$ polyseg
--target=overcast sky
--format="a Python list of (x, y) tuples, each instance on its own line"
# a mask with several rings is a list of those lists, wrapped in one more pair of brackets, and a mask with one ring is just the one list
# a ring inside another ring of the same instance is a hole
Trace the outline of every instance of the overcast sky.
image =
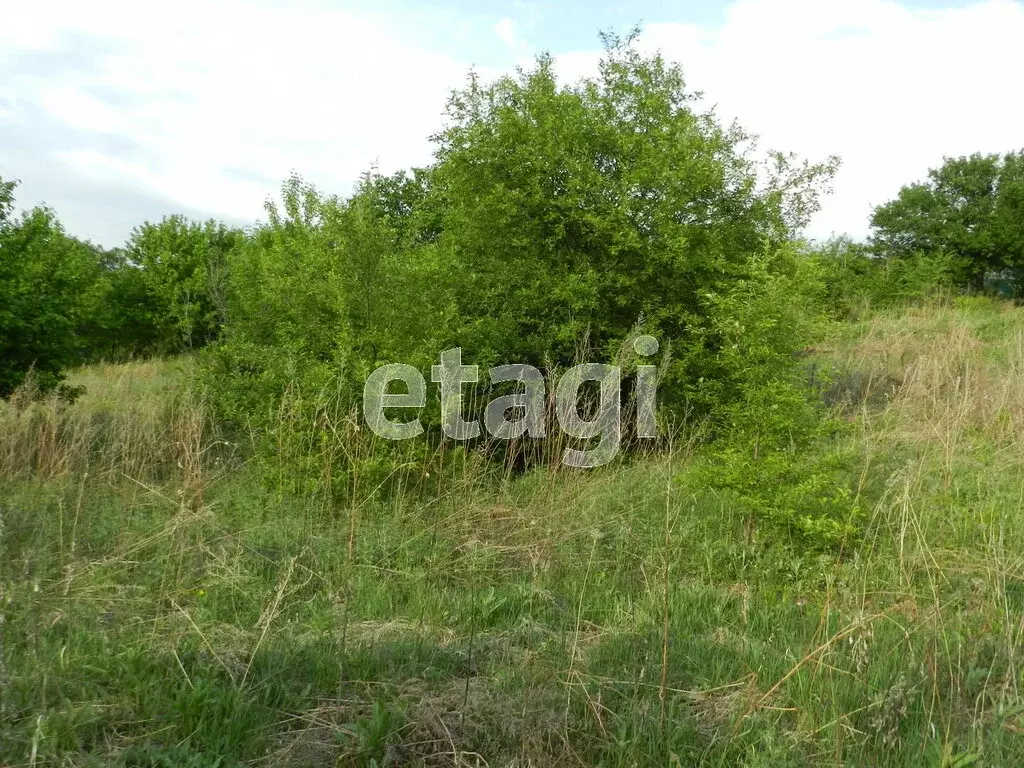
[(44, 201), (56, 209), (69, 232), (108, 246), (120, 245), (136, 224), (177, 212), (247, 224), (261, 217), (263, 202), (293, 169), (329, 192), (348, 193), (359, 173), (375, 163), (384, 172), (430, 162), (429, 134), (440, 126), (445, 98), (472, 67), (488, 78), (527, 61), (540, 50), (551, 50), (567, 78), (588, 71), (599, 51), (598, 29), (624, 30), (643, 21), (643, 44), (682, 64), (691, 88), (702, 91), (724, 119), (736, 118), (768, 148), (792, 151), (814, 161), (836, 153), (844, 160), (832, 194), (808, 230), (811, 236), (866, 235), (870, 210), (950, 155), (1024, 149), (1024, 3), (1014, 0), (963, 2), (867, 0), (739, 0), (735, 2), (491, 2), (447, 0), (428, 7), (410, 2), (222, 2), (187, 0), (163, 6), (133, 2), (36, 2), (4, 2), (0, 17), (0, 177), (21, 179), (18, 202), (23, 208)]

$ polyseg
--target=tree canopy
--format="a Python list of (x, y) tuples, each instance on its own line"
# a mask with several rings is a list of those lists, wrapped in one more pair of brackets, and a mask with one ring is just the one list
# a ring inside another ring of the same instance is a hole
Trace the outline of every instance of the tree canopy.
[(872, 217), (873, 243), (877, 252), (886, 257), (905, 258), (918, 254), (933, 256), (941, 253), (950, 256), (954, 282), (965, 287), (981, 288), (986, 273), (1010, 269), (1016, 271), (1024, 268), (1024, 153), (1011, 152), (1003, 156), (975, 154), (966, 157), (946, 158), (940, 167), (929, 170), (926, 180), (903, 187), (896, 199), (877, 207)]
[(721, 344), (709, 326), (719, 298), (752, 275), (753, 260), (764, 253), (774, 254), (805, 224), (838, 161), (810, 165), (776, 154), (758, 162), (752, 138), (736, 126), (722, 126), (712, 113), (699, 111), (697, 96), (687, 89), (681, 69), (657, 56), (645, 57), (634, 48), (632, 38), (605, 37), (606, 50), (595, 77), (560, 85), (551, 58), (541, 55), (533, 68), (485, 85), (475, 77), (449, 101), (447, 126), (435, 136), (436, 154), (425, 205), (439, 226), (438, 249), (447, 266), (457, 309), (450, 337), (483, 361), (569, 364), (577, 354), (582, 340), (608, 358), (638, 324), (674, 345), (680, 356), (679, 376), (690, 386), (717, 366), (707, 358)]

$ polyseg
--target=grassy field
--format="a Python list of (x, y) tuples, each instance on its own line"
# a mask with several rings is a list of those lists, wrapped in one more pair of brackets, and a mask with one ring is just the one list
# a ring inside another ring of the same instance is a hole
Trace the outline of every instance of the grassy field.
[(237, 765), (670, 766), (1015, 766), (1024, 764), (1024, 473), (1024, 311), (980, 299), (883, 314), (840, 326), (816, 354), (820, 368), (840, 371), (826, 392), (844, 426), (810, 458), (809, 476), (846, 486), (857, 532), (838, 548), (809, 548), (774, 532), (750, 498), (717, 479), (717, 453), (689, 449), (588, 472), (537, 470), (512, 479), (469, 459), (451, 463), (437, 493), (364, 491), (343, 505), (262, 482), (266, 470), (218, 433), (189, 383), (189, 359), (92, 367), (72, 377), (87, 390), (72, 406), (49, 401), (0, 405), (0, 765), (233, 766)]

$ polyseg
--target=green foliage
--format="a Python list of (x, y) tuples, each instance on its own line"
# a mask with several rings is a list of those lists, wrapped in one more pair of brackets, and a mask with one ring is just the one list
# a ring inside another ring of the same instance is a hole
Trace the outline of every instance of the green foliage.
[(704, 373), (692, 387), (691, 402), (701, 403), (706, 411), (718, 411), (729, 434), (757, 443), (764, 450), (801, 443), (819, 427), (818, 409), (806, 389), (807, 369), (800, 363), (806, 347), (819, 338), (825, 318), (817, 302), (821, 282), (813, 264), (799, 257), (795, 247), (789, 246), (751, 258), (746, 276), (706, 296), (709, 309), (702, 349), (714, 349), (714, 355), (703, 354), (700, 359)]
[[(700, 381), (718, 385), (725, 398), (728, 359), (721, 355), (721, 297), (737, 284), (772, 276), (775, 264), (787, 260), (779, 251), (816, 206), (816, 191), (834, 169), (834, 164), (796, 166), (780, 155), (764, 168), (747, 158), (748, 137), (739, 128), (722, 128), (711, 114), (696, 111), (694, 95), (686, 90), (681, 71), (656, 56), (645, 58), (632, 47), (632, 39), (608, 38), (598, 77), (567, 86), (558, 85), (550, 57), (540, 57), (534, 68), (483, 86), (475, 77), (449, 101), (448, 126), (436, 136), (437, 155), (427, 199), (442, 225), (437, 245), (446, 260), (458, 310), (448, 336), (480, 364), (523, 362), (541, 366), (573, 364), (582, 346), (609, 361), (638, 325), (672, 348), (674, 357), (662, 399), (681, 414)], [(801, 341), (792, 334), (772, 337), (789, 351)], [(700, 408), (721, 404), (714, 399), (699, 399)], [(754, 265), (768, 253), (767, 271)]]
[(874, 255), (868, 245), (854, 242), (846, 238), (836, 238), (807, 248), (807, 256), (819, 272), (821, 289), (819, 300), (823, 309), (828, 315), (837, 320), (856, 319), (871, 307), (880, 308), (896, 306), (924, 300), (951, 287), (953, 283), (953, 258), (944, 252), (931, 253), (917, 252), (898, 258), (882, 258)]
[(860, 515), (843, 472), (846, 457), (836, 455), (831, 445), (838, 425), (824, 412), (824, 406), (807, 387), (811, 365), (803, 362), (813, 349), (795, 348), (794, 342), (809, 344), (821, 338), (826, 316), (820, 297), (828, 288), (819, 264), (791, 248), (752, 261), (750, 278), (733, 284), (725, 294), (713, 296), (710, 330), (720, 343), (716, 358), (720, 366), (700, 394), (711, 404), (718, 403), (726, 428), (709, 451), (712, 458), (699, 466), (697, 486), (723, 491), (749, 510), (766, 530), (793, 537), (800, 547), (824, 548), (836, 546), (856, 533)]
[(763, 450), (757, 442), (732, 440), (718, 447), (711, 462), (701, 466), (696, 476), (704, 486), (726, 492), (736, 502), (749, 510), (752, 521), (756, 518), (766, 536), (791, 535), (800, 549), (828, 549), (850, 542), (858, 535), (865, 511), (857, 497), (855, 478), (850, 476), (851, 459), (830, 445), (826, 430), (822, 429), (818, 440), (778, 450)]
[(232, 254), (225, 298), (226, 325), (222, 340), (204, 354), (204, 373), (219, 412), (227, 421), (252, 431), (264, 452), (272, 455), (273, 465), (295, 478), (330, 478), (334, 470), (347, 471), (353, 458), (341, 451), (325, 468), (320, 443), (325, 430), (345, 422), (360, 404), (364, 379), (380, 364), (397, 361), (426, 366), (433, 362), (436, 303), (444, 294), (429, 255), (404, 246), (416, 238), (409, 205), (419, 197), (419, 183), (401, 174), (389, 178), (368, 173), (351, 199), (325, 197), (295, 176), (284, 183), (280, 205), (267, 203), (268, 221), (254, 228)]
[(119, 359), (189, 348), (203, 344), (218, 333), (228, 251), (242, 239), (241, 233), (212, 222), (200, 225), (173, 216), (156, 225), (146, 224), (136, 230), (127, 250), (106, 250), (66, 235), (54, 212), (42, 206), (14, 218), (14, 182), (0, 182), (0, 397), (11, 393), (33, 371), (33, 386), (43, 393), (57, 385), (67, 367), (92, 359)]
[(225, 310), (228, 254), (244, 239), (242, 233), (212, 220), (201, 223), (190, 221), (181, 216), (169, 216), (157, 224), (147, 222), (134, 230), (128, 243), (122, 269), (141, 268), (143, 291), (136, 274), (111, 286), (117, 295), (134, 302), (150, 325), (155, 325), (159, 335), (159, 346), (164, 352), (198, 348), (216, 338), (220, 331)]
[(290, 356), (301, 364), (329, 364), (337, 370), (344, 369), (361, 390), (361, 379), (390, 355), (413, 354), (420, 341), (419, 334), (428, 330), (429, 317), (423, 317), (424, 300), (417, 297), (429, 289), (430, 264), (414, 261), (401, 247), (403, 223), (387, 210), (389, 179), (367, 174), (355, 195), (349, 200), (323, 196), (294, 176), (283, 186), (281, 207), (268, 203), (269, 222), (255, 228), (234, 257), (228, 285), (226, 347), (250, 344), (273, 357)]
[(946, 158), (941, 168), (929, 170), (927, 180), (903, 187), (896, 199), (875, 209), (872, 219), (874, 246), (878, 253), (888, 258), (900, 259), (922, 254), (932, 257), (949, 253), (952, 279), (956, 285), (981, 290), (986, 272), (1024, 269), (1024, 154), (1011, 152), (1003, 156), (974, 154), (968, 157)]
[(7, 224), (13, 211), (14, 201), (14, 191), (18, 182), (10, 181), (4, 181), (0, 176), (0, 229)]
[(122, 248), (101, 254), (101, 267), (98, 279), (87, 297), (89, 308), (86, 313), (86, 323), (80, 330), (87, 347), (89, 359), (122, 360), (167, 351), (166, 313), (162, 311), (149, 284), (147, 272), (131, 261)]
[(359, 406), (365, 376), (384, 362), (409, 363), (426, 372), (445, 348), (462, 347), (465, 359), (484, 368), (511, 361), (558, 371), (581, 361), (613, 362), (626, 341), (639, 330), (656, 335), (665, 354), (659, 402), (675, 422), (693, 415), (717, 429), (729, 429), (744, 409), (773, 409), (770, 421), (806, 421), (806, 395), (799, 387), (798, 351), (812, 340), (818, 315), (806, 298), (814, 278), (788, 243), (817, 206), (817, 194), (836, 166), (799, 164), (776, 153), (764, 164), (749, 159), (750, 138), (737, 128), (722, 128), (712, 114), (698, 112), (678, 67), (637, 52), (629, 39), (608, 38), (598, 78), (559, 86), (549, 57), (541, 56), (533, 67), (485, 86), (475, 76), (449, 100), (447, 126), (435, 136), (435, 162), (428, 168), (387, 177), (368, 172), (351, 198), (325, 197), (296, 177), (284, 184), (281, 206), (269, 205), (268, 218), (230, 256), (224, 337), (206, 356), (208, 383), (222, 415), (266, 437), (279, 458), (285, 445), (311, 445), (326, 421), (335, 424)]
[(0, 182), (0, 398), (9, 394), (33, 371), (35, 385), (41, 390), (50, 390), (59, 383), (66, 367), (79, 361), (82, 344), (77, 332), (86, 315), (87, 303), (85, 298), (96, 277), (95, 255), (91, 247), (66, 235), (52, 210), (38, 207), (18, 218), (11, 218), (13, 184)]

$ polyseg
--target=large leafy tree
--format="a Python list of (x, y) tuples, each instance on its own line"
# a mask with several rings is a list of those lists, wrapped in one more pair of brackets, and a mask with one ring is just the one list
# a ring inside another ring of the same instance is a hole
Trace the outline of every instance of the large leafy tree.
[(1003, 156), (975, 154), (966, 157), (946, 158), (939, 168), (929, 170), (926, 180), (903, 187), (895, 199), (876, 208), (872, 217), (873, 243), (880, 255), (893, 258), (906, 258), (919, 255), (934, 256), (946, 253), (951, 259), (954, 281), (965, 287), (981, 288), (986, 273), (1006, 269), (1020, 270), (1024, 265), (1024, 159), (1024, 155), (1013, 153)]
[(8, 395), (23, 382), (30, 371), (34, 371), (39, 388), (45, 390), (53, 387), (61, 380), (65, 368), (81, 359), (82, 341), (77, 331), (85, 319), (88, 303), (86, 298), (97, 277), (96, 253), (90, 246), (66, 235), (52, 210), (38, 207), (17, 217), (12, 215), (14, 184), (0, 180), (0, 396)]
[[(285, 184), (280, 205), (268, 205), (268, 216), (230, 256), (225, 334), (204, 356), (216, 401), (226, 416), (264, 431), (276, 458), (288, 448), (288, 435), (302, 435), (305, 452), (319, 413), (334, 409), (343, 414), (358, 403), (366, 375), (381, 363), (403, 362), (428, 370), (443, 349), (459, 345), (473, 364), (529, 363), (545, 369), (574, 364), (582, 346), (589, 362), (610, 361), (640, 324), (673, 353), (658, 400), (682, 416), (691, 406), (721, 422), (742, 420), (744, 402), (768, 420), (746, 424), (761, 446), (767, 431), (790, 434), (800, 414), (795, 350), (806, 343), (805, 273), (791, 241), (816, 207), (818, 194), (834, 171), (835, 161), (808, 165), (780, 155), (757, 155), (751, 137), (700, 109), (677, 67), (636, 52), (631, 40), (610, 39), (597, 77), (560, 85), (551, 58), (542, 55), (533, 68), (486, 85), (474, 77), (449, 102), (447, 125), (435, 137), (435, 159), (429, 167), (390, 176), (368, 173), (348, 199), (323, 196), (296, 177)], [(431, 400), (423, 420), (435, 426), (438, 415)]]
[(769, 271), (777, 269), (780, 250), (816, 208), (817, 194), (834, 170), (834, 160), (820, 165), (797, 164), (779, 154), (757, 163), (751, 138), (735, 126), (722, 126), (712, 113), (699, 111), (697, 96), (686, 89), (681, 70), (657, 56), (644, 57), (626, 40), (608, 36), (598, 75), (571, 85), (559, 84), (552, 59), (542, 55), (533, 68), (485, 86), (474, 77), (449, 102), (447, 127), (435, 137), (437, 148), (426, 204), (440, 220), (438, 247), (445, 256), (458, 305), (449, 340), (469, 349), (477, 362), (570, 363), (584, 338), (599, 354), (611, 356), (641, 318), (646, 329), (673, 344), (677, 359), (674, 394), (681, 398), (717, 379), (721, 385), (733, 363), (717, 353), (725, 342), (715, 315), (723, 310), (722, 296), (755, 276), (754, 262), (768, 253)]

